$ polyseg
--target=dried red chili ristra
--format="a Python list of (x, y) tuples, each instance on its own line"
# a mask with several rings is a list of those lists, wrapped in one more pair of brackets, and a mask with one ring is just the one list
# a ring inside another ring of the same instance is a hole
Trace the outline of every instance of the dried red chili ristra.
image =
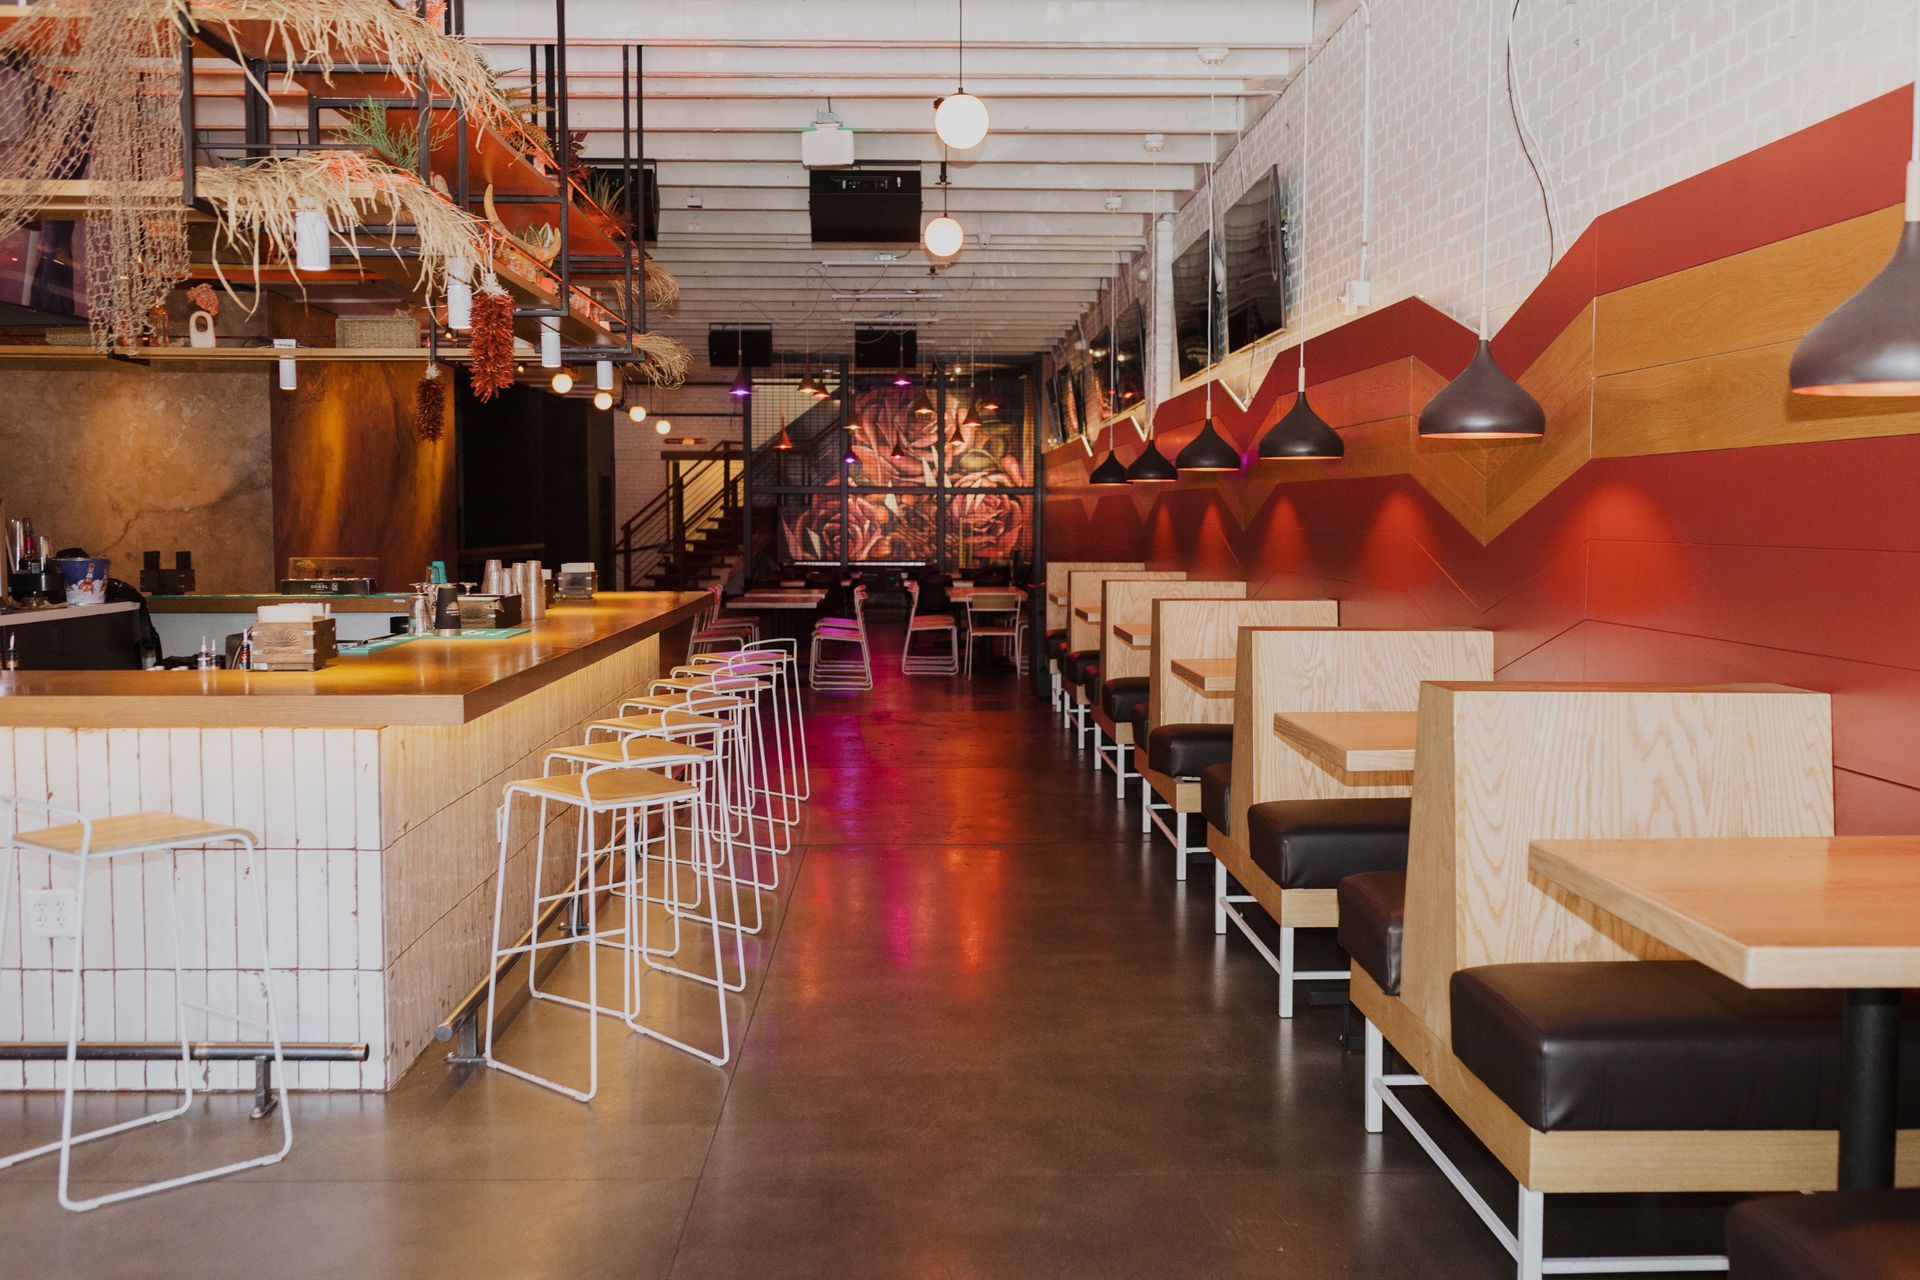
[(424, 442), (437, 442), (442, 438), (444, 421), (446, 384), (436, 365), (429, 365), (426, 373), (416, 385), (415, 428), (417, 438)]
[(476, 398), (484, 402), (514, 384), (514, 365), (513, 300), (504, 291), (490, 290), (483, 286), (475, 295), (472, 306), (472, 325), (470, 341), (470, 382)]

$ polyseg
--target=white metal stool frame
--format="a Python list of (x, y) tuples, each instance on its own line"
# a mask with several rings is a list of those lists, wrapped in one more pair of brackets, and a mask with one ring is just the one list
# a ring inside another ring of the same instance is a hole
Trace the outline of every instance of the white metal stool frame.
[(768, 792), (767, 735), (761, 730), (760, 695), (771, 690), (771, 682), (756, 677), (717, 672), (711, 667), (679, 669), (696, 674), (680, 674), (654, 680), (648, 697), (622, 702), (623, 711), (629, 707), (657, 709), (684, 701), (690, 696), (727, 696), (740, 703), (740, 744), (739, 767), (733, 771), (735, 812), (750, 828), (755, 821), (766, 823), (769, 844), (777, 853), (785, 854), (791, 850), (791, 829), (797, 822), (797, 810), (791, 817), (776, 814), (758, 812), (754, 797)]
[[(766, 801), (764, 820), (792, 827), (798, 823), (800, 799), (791, 781), (795, 751), (793, 740), (797, 728), (791, 721), (790, 708), (782, 693), (778, 662), (731, 655), (729, 661), (674, 667), (672, 678), (706, 680), (713, 691), (745, 694), (752, 704), (754, 728), (764, 723), (770, 726), (771, 752), (762, 740), (753, 756), (743, 762), (748, 771), (744, 778), (748, 795)], [(762, 695), (767, 706), (764, 715), (761, 708)]]
[[(733, 892), (733, 912), (724, 925), (734, 931), (738, 981), (725, 983), (729, 991), (745, 990), (744, 934), (759, 934), (765, 926), (761, 892), (778, 890), (779, 880), (778, 850), (766, 846), (772, 880), (760, 879), (760, 844), (754, 839), (751, 826), (741, 821), (735, 758), (744, 736), (742, 729), (745, 702), (737, 697), (686, 692), (672, 701), (630, 700), (624, 706), (647, 704), (648, 710), (639, 715), (590, 722), (585, 747), (557, 749), (555, 755), (593, 752), (595, 735), (609, 735), (625, 743), (645, 739), (706, 744), (700, 748), (712, 762), (702, 800), (710, 805), (708, 850), (716, 879), (727, 884)], [(675, 946), (652, 950), (651, 954), (676, 954), (678, 946), (677, 920), (689, 909), (699, 908), (698, 893), (692, 902), (658, 900), (676, 920)], [(752, 890), (754, 921), (745, 923), (738, 894), (741, 884)], [(740, 876), (737, 841), (743, 837), (752, 869), (751, 877)], [(688, 977), (704, 981), (702, 974), (682, 973)], [(680, 970), (655, 965), (672, 973)]]
[[(24, 797), (0, 795), (7, 817), (0, 850), (0, 943), (2, 947), (11, 911), (12, 874), (24, 851), (70, 861), (77, 870), (76, 919), (82, 923), (73, 938), (67, 1046), (63, 1084), (60, 1139), (0, 1158), (0, 1170), (57, 1151), (59, 1155), (57, 1198), (64, 1209), (79, 1212), (279, 1162), (289, 1153), (293, 1139), (288, 1076), (273, 994), (272, 971), (266, 938), (266, 902), (255, 859), (256, 841), (242, 829), (223, 827), (196, 840), (132, 845), (96, 853), (93, 846), (96, 821), (78, 812)], [(167, 910), (174, 927), (175, 1018), (181, 1041), (181, 1101), (174, 1107), (76, 1135), (72, 1133), (82, 998), (82, 978), (89, 860), (144, 856), (161, 852), (169, 853)], [(185, 1014), (189, 1009), (217, 1018), (259, 1026), (269, 1034), (278, 1075), (277, 1101), (282, 1123), (282, 1143), (274, 1152), (77, 1201), (70, 1194), (71, 1150), (78, 1145), (180, 1117), (190, 1109), (193, 1098), (191, 1049)], [(205, 849), (230, 842), (244, 849), (245, 876), (251, 882), (261, 945), (260, 972), (268, 1018), (263, 1025), (232, 1011), (214, 1009), (185, 1000), (184, 967), (180, 961), (176, 851), (184, 848)], [(22, 834), (17, 827), (20, 810), (31, 809), (81, 829), (77, 849), (72, 852), (31, 841), (31, 837), (60, 829), (56, 826)]]
[[(645, 775), (668, 785), (677, 782), (653, 771), (613, 764), (591, 766), (578, 772), (578, 799), (559, 800), (539, 787), (550, 779), (516, 780), (505, 785), (497, 819), (499, 849), (483, 1058), (488, 1067), (586, 1104), (597, 1095), (599, 1071), (599, 1022), (602, 1017), (616, 1017), (632, 1030), (718, 1065), (729, 1060), (731, 1044), (725, 990), (716, 985), (722, 1047), (716, 1055), (639, 1024), (638, 965), (630, 953), (637, 940), (632, 887), (636, 884), (636, 838), (655, 809), (667, 810), (662, 839), (673, 840), (672, 807), (686, 803), (693, 811), (691, 823), (696, 843), (704, 838), (706, 826), (699, 785), (688, 782), (665, 787), (655, 793), (618, 793), (603, 799), (594, 798), (594, 778), (624, 775)], [(530, 978), (541, 950), (587, 942), (588, 995), (585, 1001), (530, 989), (531, 996), (587, 1013), (588, 1079), (584, 1091), (502, 1060), (496, 1053), (495, 1038), (499, 960), (507, 955), (527, 955)], [(512, 799), (517, 795), (536, 801), (538, 809), (530, 912), (536, 921), (543, 903), (583, 893), (587, 931), (583, 934), (544, 940), (536, 935), (523, 945), (501, 946)], [(591, 879), (583, 892), (571, 884), (554, 894), (541, 894), (540, 877), (544, 867), (548, 804), (566, 803), (577, 809), (581, 845), (591, 845), (592, 818), (600, 814), (625, 815), (624, 882), (610, 865), (605, 886)], [(629, 954), (622, 967), (622, 1003), (617, 1010), (599, 1003), (598, 962), (601, 938), (596, 905), (602, 888), (622, 895), (622, 924), (603, 935), (620, 941)], [(721, 963), (720, 928), (712, 930), (716, 973)]]
[(809, 800), (811, 791), (798, 653), (798, 641), (790, 637), (775, 637), (748, 643), (738, 651), (690, 656), (688, 662), (693, 665), (730, 664), (742, 660), (754, 663), (773, 661), (776, 667), (776, 682), (787, 705), (787, 723), (791, 727), (782, 771), (790, 784), (782, 793), (797, 804)]

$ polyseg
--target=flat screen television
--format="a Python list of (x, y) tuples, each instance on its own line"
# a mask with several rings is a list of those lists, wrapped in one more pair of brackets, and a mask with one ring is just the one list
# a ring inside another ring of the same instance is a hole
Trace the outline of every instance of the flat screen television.
[(1141, 402), (1145, 391), (1145, 372), (1144, 313), (1141, 303), (1137, 301), (1121, 312), (1117, 329), (1117, 410), (1124, 412)]
[(1285, 280), (1287, 260), (1287, 221), (1277, 169), (1269, 169), (1220, 219), (1223, 244), (1227, 334), (1222, 351), (1235, 351), (1285, 327)]
[(88, 318), (84, 222), (48, 219), (0, 238), (0, 328), (41, 327), (85, 324)]
[(1200, 372), (1208, 363), (1207, 325), (1208, 303), (1207, 292), (1210, 275), (1214, 291), (1214, 351), (1216, 358), (1226, 350), (1224, 303), (1219, 291), (1223, 275), (1218, 262), (1209, 273), (1210, 236), (1203, 232), (1200, 238), (1174, 261), (1173, 268), (1175, 334), (1178, 376), (1184, 379)]
[(1086, 353), (1091, 405), (1094, 416), (1103, 417), (1108, 415), (1107, 405), (1112, 401), (1114, 390), (1109, 384), (1109, 344), (1111, 340), (1111, 331), (1103, 329), (1089, 340)]

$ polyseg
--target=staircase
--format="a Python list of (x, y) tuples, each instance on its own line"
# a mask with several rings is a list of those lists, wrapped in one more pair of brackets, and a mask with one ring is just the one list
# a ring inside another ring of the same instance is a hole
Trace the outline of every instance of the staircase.
[[(694, 459), (678, 458), (666, 486), (622, 525), (614, 546), (623, 589), (696, 590), (725, 583), (742, 564), (742, 509), (750, 470), (757, 495), (785, 480), (784, 458), (806, 466), (806, 459), (841, 447), (838, 403), (829, 401), (811, 406), (786, 426), (795, 449), (777, 452), (770, 442), (755, 449), (749, 464), (742, 466), (739, 441), (722, 441)], [(755, 512), (756, 551), (772, 544), (778, 509), (770, 505)]]

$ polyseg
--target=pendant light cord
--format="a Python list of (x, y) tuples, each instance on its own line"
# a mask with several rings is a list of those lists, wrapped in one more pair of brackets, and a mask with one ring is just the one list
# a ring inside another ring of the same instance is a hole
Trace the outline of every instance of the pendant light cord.
[(964, 93), (964, 8), (965, 0), (958, 0), (957, 7), (957, 85), (960, 92)]
[(1310, 40), (1302, 70), (1301, 160), (1298, 205), (1300, 227), (1300, 338), (1297, 344), (1298, 358), (1298, 394), (1304, 395), (1306, 388), (1307, 282), (1307, 178), (1309, 158), (1312, 48)]
[(1496, 23), (1493, 16), (1497, 8), (1505, 7), (1503, 0), (1492, 0), (1487, 11), (1488, 36), (1485, 81), (1483, 91), (1485, 123), (1483, 157), (1483, 221), (1481, 241), (1481, 264), (1479, 336), (1481, 341), (1487, 341), (1490, 335), (1489, 250), (1491, 216), (1493, 104)]
[(1205, 413), (1207, 421), (1211, 422), (1212, 390), (1216, 375), (1214, 369), (1214, 303), (1217, 284), (1216, 273), (1216, 256), (1219, 250), (1217, 235), (1215, 189), (1217, 176), (1216, 107), (1216, 76), (1211, 70), (1209, 76), (1209, 171), (1207, 183), (1208, 209), (1208, 236), (1206, 273), (1207, 303), (1206, 324), (1207, 366)]

